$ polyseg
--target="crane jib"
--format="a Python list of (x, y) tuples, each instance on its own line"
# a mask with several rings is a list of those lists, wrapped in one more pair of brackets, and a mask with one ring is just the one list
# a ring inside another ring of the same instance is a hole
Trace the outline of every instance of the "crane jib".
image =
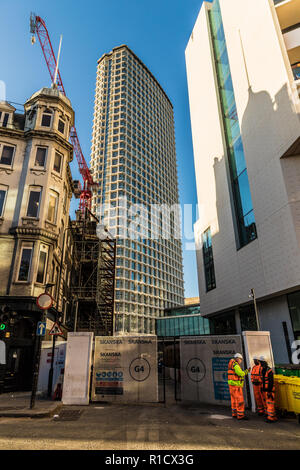
[[(91, 210), (92, 187), (96, 185), (95, 184), (83, 154), (75, 127), (73, 126), (70, 133), (70, 139), (77, 159), (79, 170), (84, 182), (84, 186), (80, 196), (80, 209), (83, 213), (86, 207)], [(32, 13), (30, 19), (30, 30), (33, 35), (37, 34), (43, 53), (49, 72), (52, 82), (54, 81), (55, 74), (57, 63), (51, 42), (49, 34), (44, 21), (42, 18)], [(65, 96), (66, 94), (58, 67), (57, 69), (56, 86)]]

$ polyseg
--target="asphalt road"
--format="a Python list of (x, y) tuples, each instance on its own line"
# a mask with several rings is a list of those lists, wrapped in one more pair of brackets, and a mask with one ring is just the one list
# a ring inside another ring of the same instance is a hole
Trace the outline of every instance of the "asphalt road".
[[(59, 414), (60, 418), (0, 418), (0, 450), (137, 450), (233, 450), (251, 450), (255, 449), (274, 450), (300, 450), (300, 426), (295, 419), (286, 419), (272, 425), (264, 423), (263, 419), (253, 415), (249, 421), (238, 422), (232, 419), (228, 408), (218, 407), (210, 408), (192, 405), (174, 404), (166, 406), (162, 404), (145, 406), (139, 405), (133, 406), (125, 405), (119, 406), (99, 403), (78, 407), (64, 406)], [(63, 420), (64, 411), (74, 416), (67, 416), (70, 420)]]

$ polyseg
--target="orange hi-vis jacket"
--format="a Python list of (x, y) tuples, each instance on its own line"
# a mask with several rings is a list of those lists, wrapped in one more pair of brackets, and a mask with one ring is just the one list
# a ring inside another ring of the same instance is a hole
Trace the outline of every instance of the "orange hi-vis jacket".
[(260, 364), (256, 365), (254, 365), (251, 370), (251, 380), (252, 384), (257, 385), (261, 385), (262, 382), (261, 371), (262, 368)]
[(263, 392), (267, 392), (274, 393), (275, 391), (274, 377), (273, 370), (270, 368), (269, 367), (265, 373), (266, 374), (262, 374), (262, 390)]

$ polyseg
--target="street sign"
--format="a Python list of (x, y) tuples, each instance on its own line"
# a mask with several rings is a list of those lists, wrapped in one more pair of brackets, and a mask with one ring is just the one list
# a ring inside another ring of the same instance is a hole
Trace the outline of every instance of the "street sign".
[(49, 333), (51, 335), (63, 335), (63, 333), (60, 327), (56, 321), (53, 326)]
[(43, 310), (46, 310), (52, 307), (53, 303), (53, 299), (50, 294), (49, 294), (45, 292), (45, 293), (40, 294), (37, 299), (36, 302), (39, 308)]
[(46, 330), (46, 322), (39, 321), (37, 324), (37, 328), (36, 333), (37, 336), (45, 336)]

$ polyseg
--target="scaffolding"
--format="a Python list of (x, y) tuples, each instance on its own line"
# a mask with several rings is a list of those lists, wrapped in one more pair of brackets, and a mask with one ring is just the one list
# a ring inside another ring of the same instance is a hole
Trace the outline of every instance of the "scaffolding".
[(71, 296), (73, 305), (72, 312), (73, 310), (73, 331), (86, 331), (93, 332), (98, 336), (111, 336), (114, 332), (114, 304), (115, 272), (116, 240), (108, 237), (104, 239), (100, 239), (97, 235), (97, 221), (91, 220), (90, 216), (83, 217), (78, 214), (77, 220), (71, 222), (71, 229), (73, 241), (73, 263), (71, 285)]

